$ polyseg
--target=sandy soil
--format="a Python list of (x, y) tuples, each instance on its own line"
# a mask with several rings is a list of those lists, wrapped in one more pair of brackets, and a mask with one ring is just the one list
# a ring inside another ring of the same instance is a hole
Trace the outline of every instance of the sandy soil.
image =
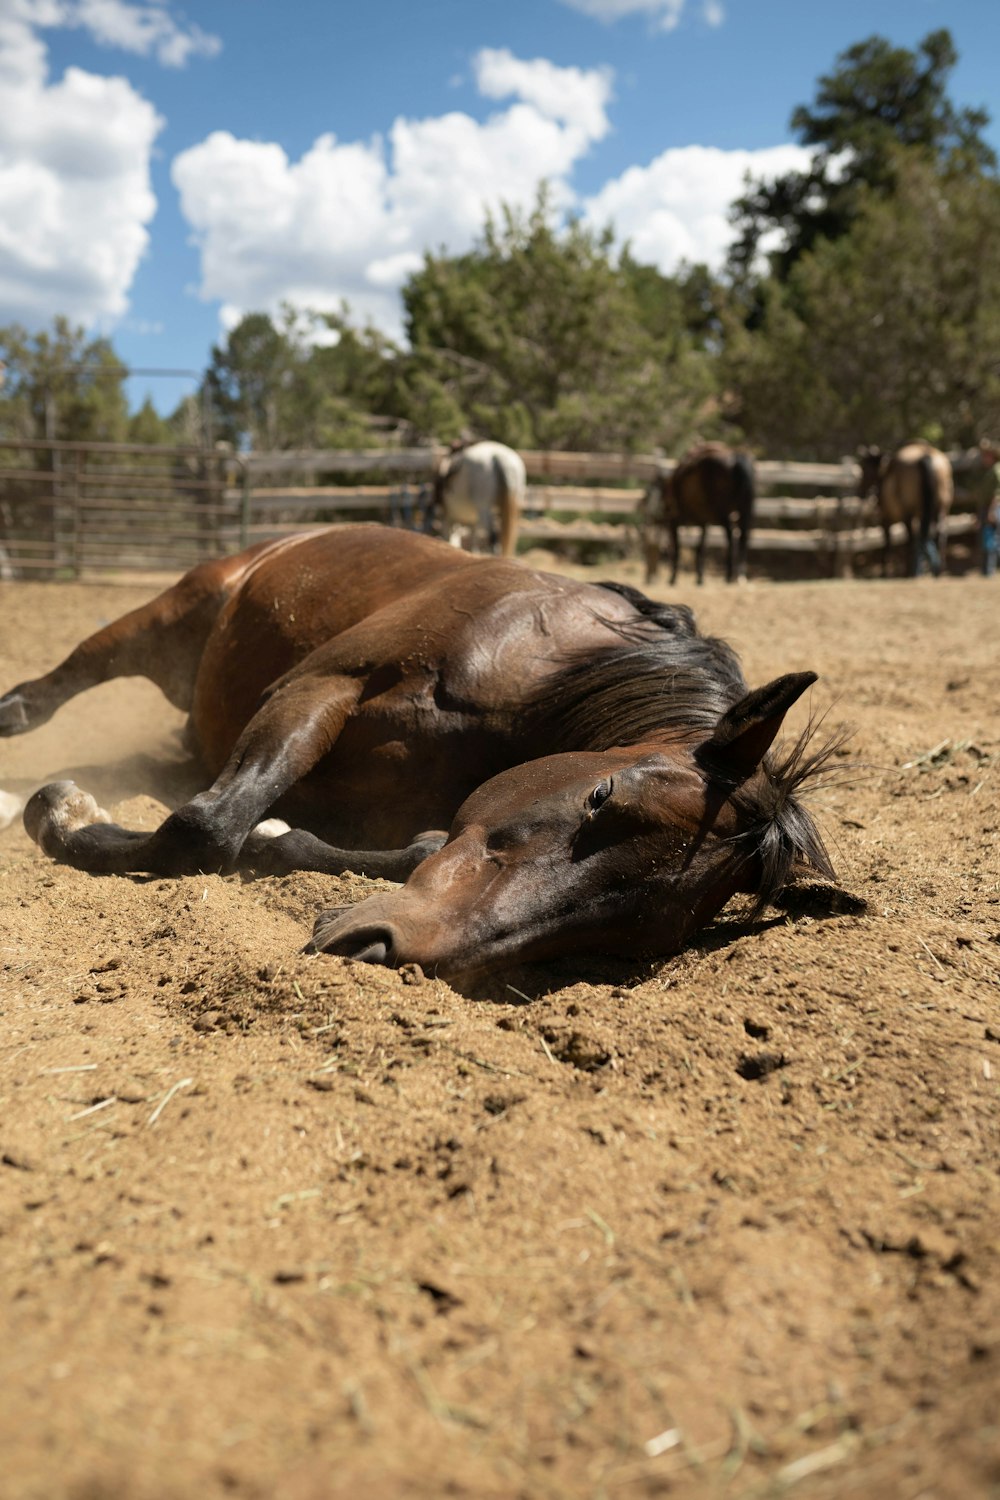
[[(806, 905), (745, 930), (731, 910), (688, 952), (656, 967), (607, 962), (519, 969), (470, 998), (439, 982), (300, 953), (315, 908), (366, 893), (365, 880), (98, 879), (48, 864), (15, 824), (0, 835), (0, 1387), (0, 1491), (4, 1498), (478, 1496), (974, 1497), (1000, 1494), (1000, 1228), (997, 1136), (1000, 934), (1000, 583), (963, 580), (680, 587), (701, 621), (739, 646), (751, 683), (804, 667), (821, 672), (811, 708), (854, 724), (857, 770), (818, 807), (845, 889), (869, 903), (864, 915)], [(112, 683), (73, 703), (36, 735), (0, 743), (0, 788), (22, 795), (68, 773), (131, 824), (152, 824), (196, 786), (179, 744), (179, 719), (145, 682)], [(0, 686), (45, 669), (94, 626), (149, 596), (149, 586), (0, 585)]]

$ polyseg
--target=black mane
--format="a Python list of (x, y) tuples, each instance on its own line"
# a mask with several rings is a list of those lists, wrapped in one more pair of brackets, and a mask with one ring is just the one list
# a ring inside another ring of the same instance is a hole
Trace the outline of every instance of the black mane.
[(528, 720), (545, 753), (581, 750), (600, 750), (655, 739), (687, 738), (710, 733), (721, 715), (749, 691), (735, 652), (722, 639), (700, 635), (689, 607), (658, 603), (628, 585), (605, 583), (598, 585), (628, 599), (639, 617), (633, 622), (600, 618), (620, 639), (600, 650), (569, 653), (556, 673), (539, 683), (527, 705)]

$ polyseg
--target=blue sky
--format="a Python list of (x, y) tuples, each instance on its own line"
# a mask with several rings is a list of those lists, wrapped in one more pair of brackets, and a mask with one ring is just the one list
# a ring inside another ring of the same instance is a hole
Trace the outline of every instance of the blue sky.
[[(1000, 2), (986, 0), (549, 0), (349, 0), (193, 0), (183, 8), (167, 0), (0, 0), (0, 321), (42, 326), (59, 311), (108, 336), (129, 366), (203, 370), (214, 343), (240, 313), (289, 301), (314, 308), (349, 302), (356, 315), (399, 335), (399, 286), (427, 248), (465, 249), (475, 239), (487, 208), (501, 200), (528, 205), (542, 176), (552, 181), (559, 201), (598, 225), (610, 221), (639, 257), (671, 270), (681, 257), (719, 263), (727, 243), (726, 209), (747, 170), (773, 175), (803, 159), (789, 131), (789, 116), (845, 47), (874, 33), (911, 48), (933, 28), (949, 26), (960, 54), (951, 95), (999, 116)], [(129, 389), (135, 403), (148, 391), (168, 411), (195, 381), (136, 377)], [(996, 119), (988, 134), (1000, 150)]]

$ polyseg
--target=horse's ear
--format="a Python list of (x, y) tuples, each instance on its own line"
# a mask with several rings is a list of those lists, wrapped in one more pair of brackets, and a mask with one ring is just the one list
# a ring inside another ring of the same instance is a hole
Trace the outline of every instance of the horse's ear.
[(726, 711), (719, 720), (712, 735), (695, 751), (695, 759), (716, 780), (738, 785), (754, 773), (777, 735), (787, 711), (817, 678), (817, 673), (806, 672), (785, 675), (750, 693)]

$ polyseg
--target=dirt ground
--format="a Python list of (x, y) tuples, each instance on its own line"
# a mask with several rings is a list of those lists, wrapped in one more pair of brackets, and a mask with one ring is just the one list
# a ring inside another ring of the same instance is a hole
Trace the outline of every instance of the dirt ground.
[[(852, 768), (816, 804), (845, 891), (868, 902), (863, 914), (810, 901), (746, 929), (732, 908), (686, 953), (654, 966), (607, 960), (522, 968), (465, 995), (438, 981), (300, 953), (316, 909), (368, 893), (364, 879), (98, 879), (48, 863), (15, 824), (0, 834), (0, 1494), (3, 1500), (386, 1497), (897, 1497), (940, 1500), (1000, 1495), (1000, 1198), (996, 1091), (1000, 1077), (1000, 582), (965, 580), (680, 586), (703, 625), (736, 643), (752, 684), (789, 670), (818, 669), (810, 707), (856, 727)], [(149, 826), (196, 788), (179, 743), (180, 719), (145, 682), (117, 682), (78, 699), (35, 735), (0, 743), (0, 788), (22, 795), (70, 773), (128, 824)], [(49, 667), (90, 629), (151, 595), (146, 585), (0, 585), (0, 688)]]

